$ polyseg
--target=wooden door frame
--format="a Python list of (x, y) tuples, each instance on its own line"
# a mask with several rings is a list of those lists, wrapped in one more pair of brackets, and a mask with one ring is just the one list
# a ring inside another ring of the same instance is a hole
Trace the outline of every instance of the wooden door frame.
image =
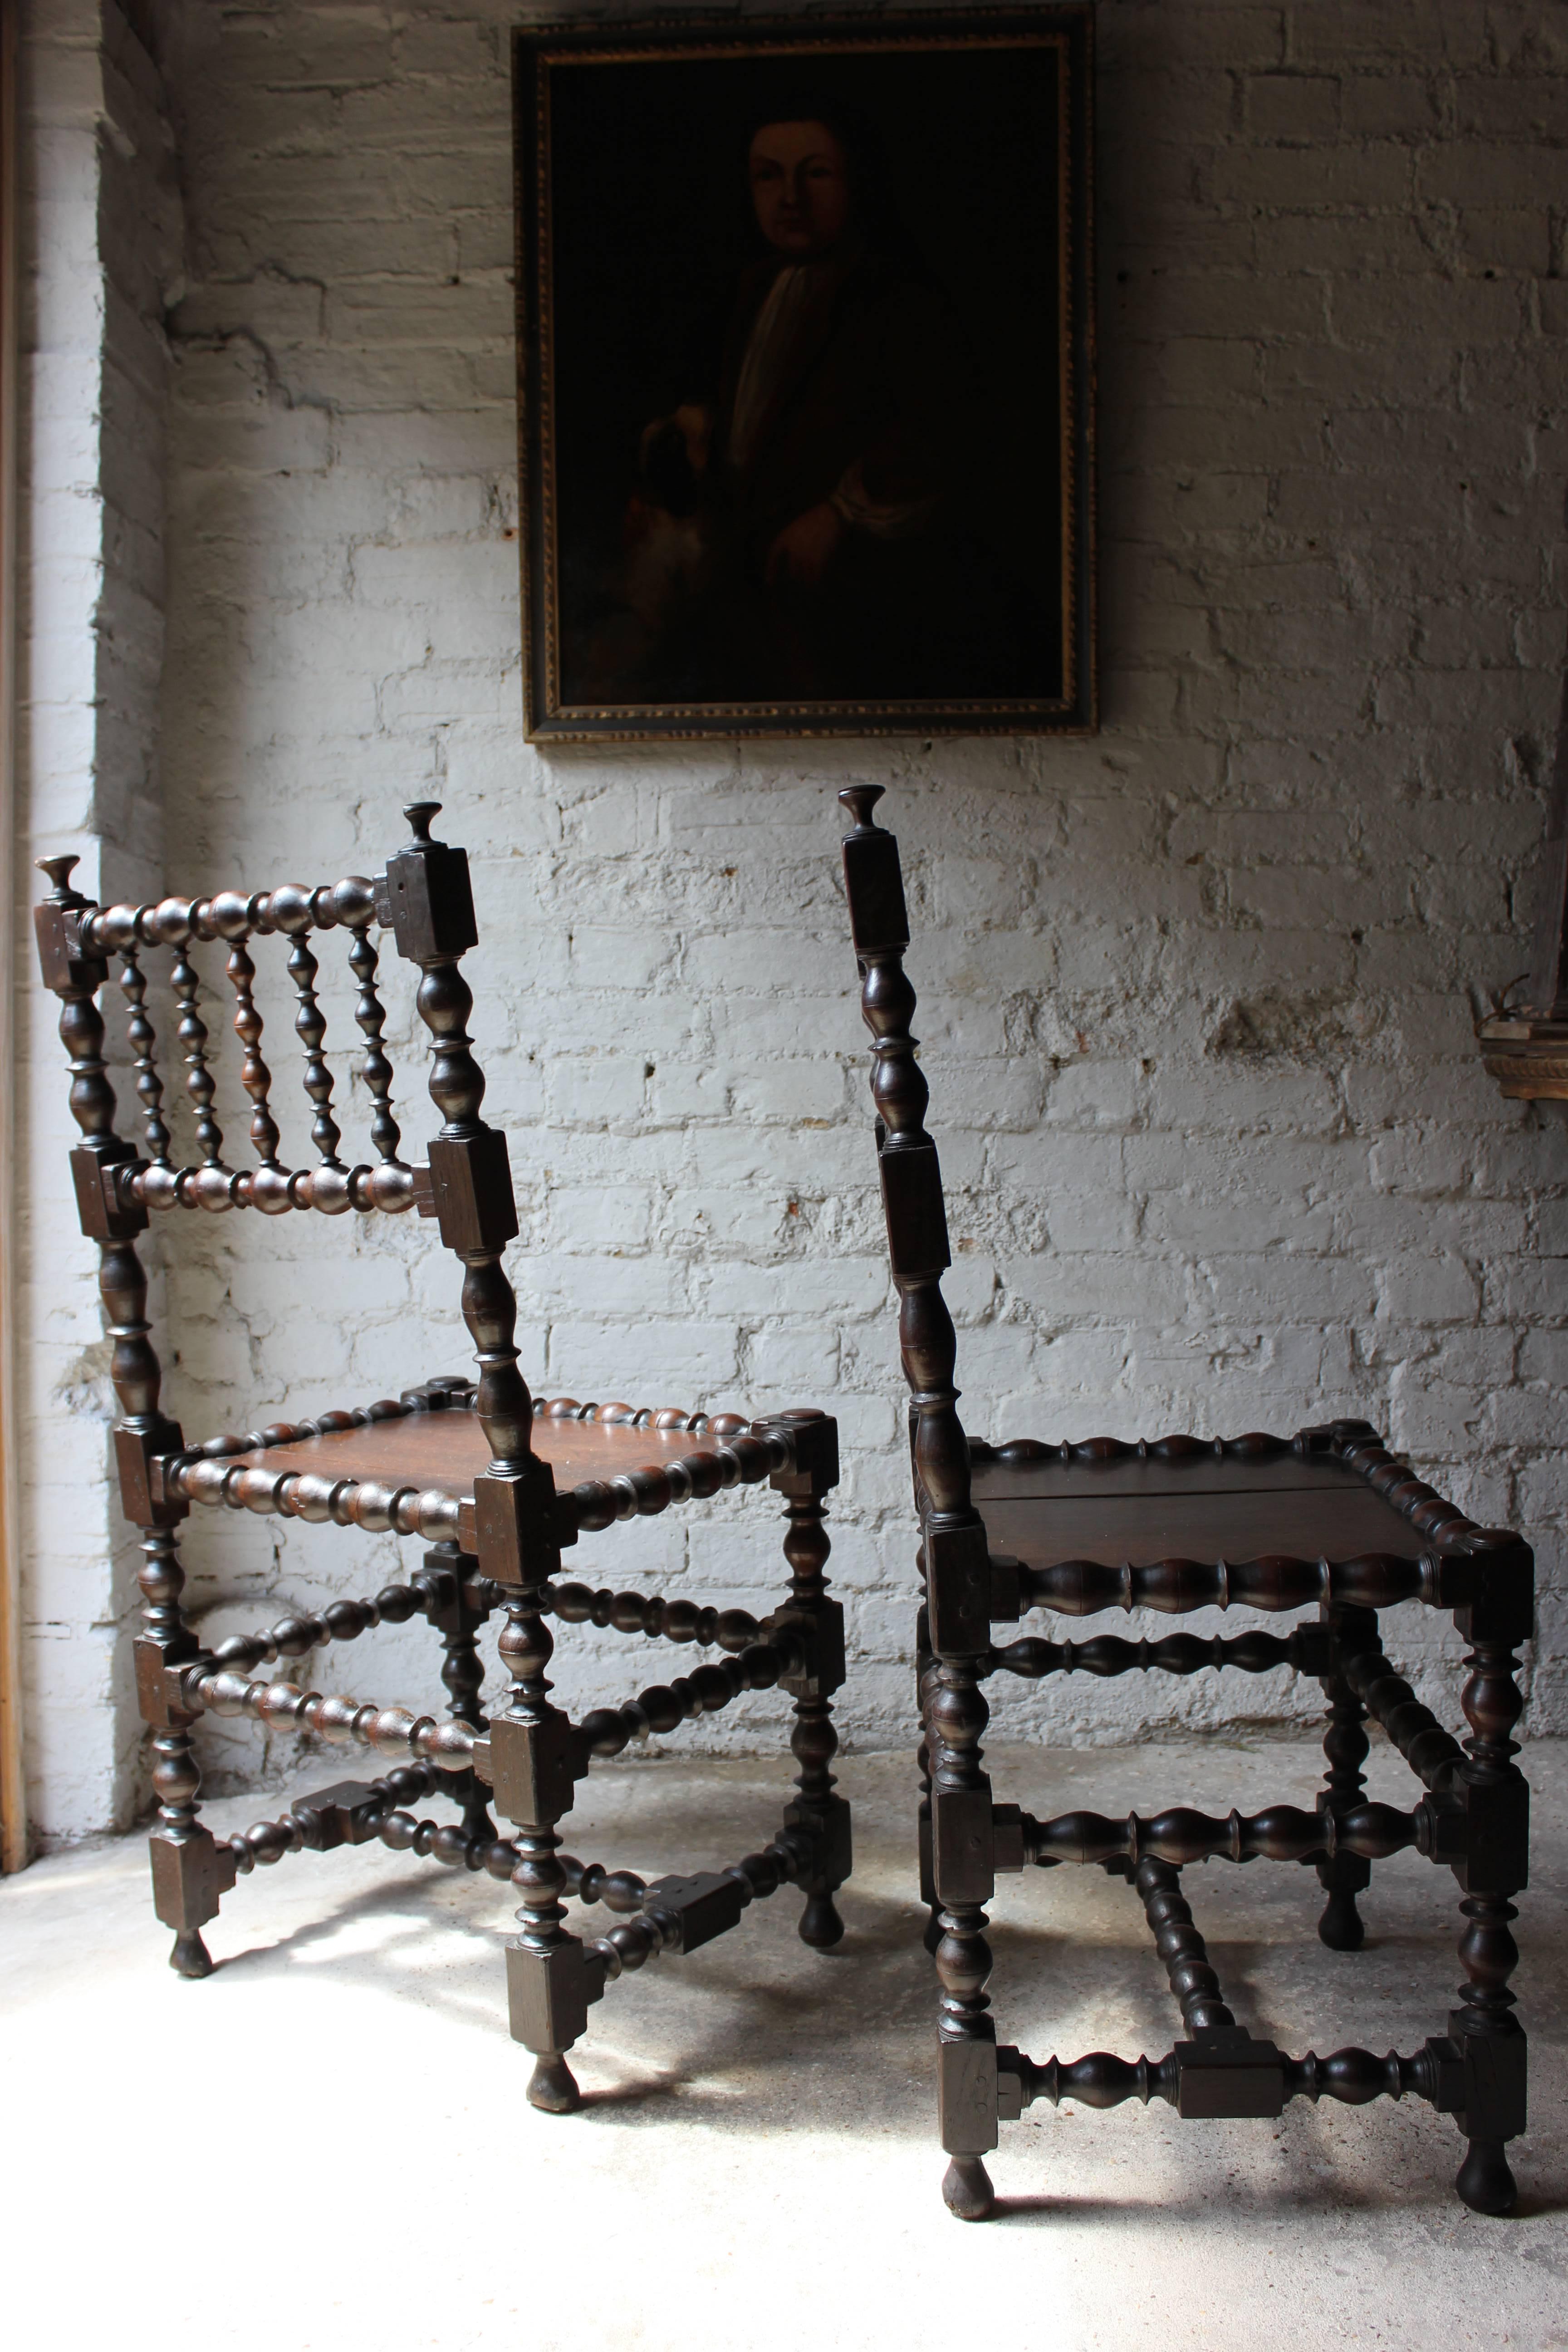
[(16, 845), (19, 814), (16, 775), (17, 400), (16, 79), (17, 34), (16, 0), (0, 0), (0, 1871), (18, 1871), (30, 1858), (23, 1757), (20, 1571), (15, 1382), (15, 1158), (17, 1143), (16, 1006)]

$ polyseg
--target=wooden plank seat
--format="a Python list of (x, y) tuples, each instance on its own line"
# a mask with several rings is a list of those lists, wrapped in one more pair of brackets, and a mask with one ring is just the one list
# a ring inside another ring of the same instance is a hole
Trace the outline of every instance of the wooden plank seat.
[[(447, 1377), (372, 1406), (216, 1440), (168, 1465), (164, 1475), (170, 1491), (185, 1500), (455, 1539), (470, 1550), (475, 1539), (476, 1480), (491, 1467), (490, 1446), (476, 1411), (473, 1383)], [(736, 1412), (702, 1413), (560, 1398), (533, 1401), (530, 1449), (553, 1474), (559, 1541), (571, 1544), (579, 1535), (795, 1470), (800, 1450), (796, 1431), (822, 1415), (807, 1412), (753, 1422)]]
[[(1057, 1448), (1026, 1440), (996, 1447), (971, 1441), (971, 1493), (993, 1551), (1016, 1556), (1029, 1570), (1045, 1570), (1076, 1559), (1109, 1565), (1151, 1566), (1164, 1559), (1244, 1562), (1266, 1555), (1343, 1564), (1368, 1555), (1416, 1560), (1431, 1549), (1434, 1521), (1420, 1526), (1373, 1486), (1353, 1460), (1331, 1449), (1327, 1431), (1286, 1440), (1256, 1433), (1228, 1444), (1170, 1438), (1140, 1448), (1106, 1438)], [(1451, 1506), (1442, 1505), (1440, 1524), (1468, 1525)]]
[[(486, 1085), (467, 1029), (474, 1001), (459, 965), (478, 937), (466, 851), (431, 838), (435, 803), (407, 809), (412, 835), (375, 877), (100, 907), (72, 887), (73, 856), (40, 860), (54, 887), (34, 913), (44, 980), (58, 995), (79, 1141), (69, 1160), (80, 1228), (95, 1243), (120, 1413), (114, 1434), (121, 1507), (142, 1538), (144, 1613), (134, 1658), (160, 1806), (151, 1839), (155, 1912), (175, 1932), (172, 1966), (191, 1978), (212, 1969), (202, 1932), (239, 1875), (291, 1853), (367, 1841), (512, 1880), (521, 1933), (506, 1950), (511, 2032), (535, 2054), (529, 2100), (556, 2113), (578, 2104), (567, 2053), (607, 1987), (658, 1953), (684, 1954), (737, 1926), (750, 1903), (789, 1885), (802, 1893), (801, 1939), (826, 1948), (844, 1933), (833, 1897), (851, 1868), (848, 1806), (835, 1788), (833, 1698), (844, 1680), (843, 1612), (826, 1582), (826, 1500), (839, 1478), (836, 1423), (809, 1406), (765, 1418), (533, 1399), (520, 1367), (507, 1252), (520, 1230), (506, 1137), (480, 1117)], [(165, 1412), (137, 1241), (153, 1214), (177, 1227), (181, 1213), (247, 1217), (416, 1215), (438, 1228), (480, 1376), (431, 1380), (367, 1407), (285, 1422), (193, 1447)], [(726, 1867), (655, 1881), (562, 1854), (558, 1828), (591, 1761), (718, 1710), (745, 1692), (779, 1688), (791, 1699), (795, 1786), (766, 1843)], [(184, 1610), (178, 1528), (195, 1503), (427, 1540), (421, 1566), (367, 1599), (342, 1597), (205, 1650)], [(767, 1480), (784, 1506), (778, 1604), (765, 1616), (560, 1582), (561, 1553), (585, 1534)], [(218, 1841), (200, 1817), (195, 1727), (205, 1713), (244, 1717), (392, 1759), (375, 1780), (335, 1783), (298, 1799), (285, 1818)], [(420, 1715), (250, 1674), (419, 1614), (442, 1638), (445, 1714)], [(722, 1653), (574, 1724), (550, 1698), (553, 1631), (586, 1622)], [(416, 1004), (430, 1046), (428, 1092), (441, 1120), (418, 1166), (404, 1151), (375, 935), (386, 931), (419, 973)], [(292, 1166), (274, 1103), (252, 950), (272, 940), (285, 946), (315, 1163)], [(335, 934), (353, 976), (367, 1134), (346, 1152), (318, 981), (320, 948)], [(227, 986), (249, 1113), (249, 1165), (231, 1166), (219, 1123), (209, 1000)], [(121, 997), (142, 1142), (119, 1133), (99, 999)], [(149, 1002), (148, 959), (166, 955), (181, 1055), (176, 1080), (167, 1083)], [(478, 1635), (498, 1612), (509, 1690), (487, 1717)], [(567, 1931), (566, 1896), (627, 1915), (596, 1939)], [(437, 1790), (461, 1806), (458, 1822), (417, 1821), (406, 1806)], [(218, 943), (226, 951), (216, 981), (197, 964)], [(517, 1831), (498, 1837), (490, 1803)]]
[[(1528, 1792), (1510, 1735), (1522, 1706), (1515, 1652), (1532, 1632), (1532, 1555), (1511, 1530), (1480, 1528), (1416, 1477), (1363, 1421), (1336, 1420), (1282, 1437), (988, 1444), (968, 1438), (957, 1412), (958, 1339), (941, 1287), (951, 1261), (937, 1145), (924, 1125), (930, 1093), (916, 1056), (914, 991), (902, 962), (910, 939), (897, 842), (874, 818), (881, 787), (855, 784), (839, 795), (854, 821), (843, 858), (864, 1019), (872, 1034), (877, 1160), (910, 1403), (913, 1498), (921, 1524), (923, 1600), (914, 1632), (923, 1721), (922, 1889), (942, 1992), (937, 2075), (947, 2203), (963, 2220), (982, 2220), (994, 2209), (985, 2158), (1028, 2104), (1072, 2097), (1096, 2108), (1159, 2096), (1195, 2121), (1281, 2115), (1288, 2101), (1416, 2096), (1456, 2121), (1468, 2144), (1455, 2188), (1474, 2211), (1507, 2213), (1517, 2195), (1505, 2148), (1524, 2127), (1527, 2046), (1508, 1979), (1519, 1958), (1510, 1927), (1528, 1866)], [(994, 1798), (983, 1750), (991, 1677), (1276, 1668), (1315, 1676), (1326, 1699), (1325, 1777), (1317, 1806), (1213, 1819), (1181, 1806), (1117, 1822), (1081, 1813), (1043, 1822)], [(1205, 1856), (1311, 1863), (1327, 1897), (1318, 1932), (1331, 1949), (1354, 1950), (1373, 1862), (1409, 1848), (1453, 1871), (1463, 1896), (1459, 2004), (1417, 2053), (1380, 2057), (1355, 2047), (1298, 2060), (1237, 2025), (1181, 1889), (1180, 1868)], [(987, 1910), (999, 1874), (1065, 1863), (1097, 1864), (1128, 1878), (1140, 1896), (1188, 2035), (1158, 2063), (1099, 2053), (1041, 2063), (998, 2042), (988, 1989)], [(1411, 1601), (1448, 1612), (1468, 1649), (1460, 1702), (1470, 1737), (1460, 1745), (1384, 1656), (1378, 1611)], [(997, 1646), (994, 1630), (1039, 1608), (1074, 1620), (1136, 1607), (1172, 1616), (1242, 1605), (1299, 1619), (1288, 1632), (1075, 1640), (1026, 1636)], [(1366, 1800), (1367, 1720), (1380, 1724), (1425, 1790), (1408, 1812)]]

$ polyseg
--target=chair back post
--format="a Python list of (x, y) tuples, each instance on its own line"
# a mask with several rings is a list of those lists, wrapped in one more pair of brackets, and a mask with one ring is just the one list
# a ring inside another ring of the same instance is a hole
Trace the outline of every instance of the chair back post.
[(467, 1029), (473, 1001), (459, 961), (478, 938), (466, 851), (430, 839), (430, 825), (441, 804), (424, 801), (405, 809), (414, 838), (391, 858), (376, 886), (378, 916), (394, 931), (398, 953), (420, 966), (416, 1007), (432, 1038), (429, 1092), (444, 1123), (428, 1149), (429, 1198), (416, 1204), (438, 1222), (443, 1241), (466, 1265), (462, 1304), (481, 1370), (476, 1408), (489, 1442), (494, 1467), (515, 1473), (531, 1466), (531, 1397), (517, 1364), (515, 1293), (503, 1267), (504, 1250), (520, 1231), (505, 1137), (479, 1117), (486, 1084)]
[(53, 886), (49, 896), (34, 909), (42, 977), (62, 1003), (58, 1027), (70, 1071), (69, 1107), (83, 1139), (69, 1155), (80, 1228), (99, 1247), (99, 1280), (108, 1335), (112, 1341), (111, 1377), (121, 1412), (115, 1437), (121, 1499), (127, 1518), (143, 1529), (170, 1527), (184, 1517), (189, 1507), (181, 1500), (153, 1499), (151, 1465), (155, 1456), (179, 1448), (181, 1433), (161, 1412), (161, 1369), (145, 1316), (147, 1280), (134, 1244), (148, 1223), (147, 1213), (119, 1183), (119, 1171), (137, 1161), (134, 1146), (116, 1132), (116, 1098), (102, 1059), (105, 1026), (96, 998), (108, 979), (108, 965), (84, 939), (84, 923), (98, 908), (69, 885), (76, 857), (64, 855), (37, 861)]
[(842, 846), (854, 948), (861, 978), (861, 1011), (873, 1039), (871, 1076), (880, 1181), (892, 1273), (900, 1296), (900, 1347), (914, 1418), (913, 1450), (917, 1498), (921, 1516), (933, 1646), (943, 1655), (983, 1654), (989, 1646), (989, 1565), (984, 1526), (972, 1503), (968, 1446), (957, 1410), (956, 1334), (942, 1290), (942, 1276), (951, 1262), (938, 1152), (923, 1123), (930, 1096), (910, 1029), (917, 996), (902, 965), (910, 937), (898, 843), (873, 817), (883, 787), (858, 783), (837, 794), (855, 822)]
[(61, 1000), (59, 1031), (71, 1071), (69, 1103), (83, 1139), (69, 1155), (81, 1230), (98, 1244), (100, 1289), (120, 1412), (114, 1440), (121, 1509), (141, 1532), (142, 1619), (134, 1647), (140, 1712), (152, 1730), (153, 1781), (159, 1811), (151, 1845), (155, 1910), (176, 1935), (170, 1964), (184, 1976), (205, 1976), (212, 1964), (199, 1932), (235, 1878), (235, 1858), (198, 1820), (201, 1775), (189, 1733), (193, 1717), (170, 1698), (167, 1670), (196, 1657), (200, 1644), (181, 1607), (184, 1582), (176, 1531), (191, 1507), (163, 1486), (161, 1460), (183, 1448), (183, 1432), (161, 1410), (161, 1369), (146, 1315), (147, 1285), (135, 1241), (149, 1221), (146, 1209), (120, 1180), (138, 1164), (133, 1146), (115, 1132), (116, 1099), (103, 1064), (104, 1024), (96, 1000), (109, 975), (95, 939), (85, 936), (100, 909), (70, 887), (73, 856), (38, 860), (54, 887), (34, 914), (43, 980)]

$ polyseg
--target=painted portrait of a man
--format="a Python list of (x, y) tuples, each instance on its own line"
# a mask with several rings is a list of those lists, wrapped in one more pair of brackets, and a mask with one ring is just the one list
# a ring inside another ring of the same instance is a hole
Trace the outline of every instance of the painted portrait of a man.
[(732, 45), (572, 49), (531, 91), (545, 100), (521, 178), (534, 382), (522, 387), (531, 486), (531, 719), (592, 713), (583, 732), (677, 733), (1084, 722), (1082, 416), (1075, 415), (1062, 210), (1068, 61), (1061, 42), (979, 43), (965, 38), (847, 47), (796, 34), (775, 50)]

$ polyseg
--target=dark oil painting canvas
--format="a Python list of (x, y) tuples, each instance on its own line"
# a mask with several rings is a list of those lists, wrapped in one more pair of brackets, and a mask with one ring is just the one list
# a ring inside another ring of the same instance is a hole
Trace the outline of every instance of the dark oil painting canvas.
[(992, 14), (534, 29), (517, 40), (519, 285), (528, 724), (532, 740), (1084, 730), (1094, 723), (1089, 8)]

